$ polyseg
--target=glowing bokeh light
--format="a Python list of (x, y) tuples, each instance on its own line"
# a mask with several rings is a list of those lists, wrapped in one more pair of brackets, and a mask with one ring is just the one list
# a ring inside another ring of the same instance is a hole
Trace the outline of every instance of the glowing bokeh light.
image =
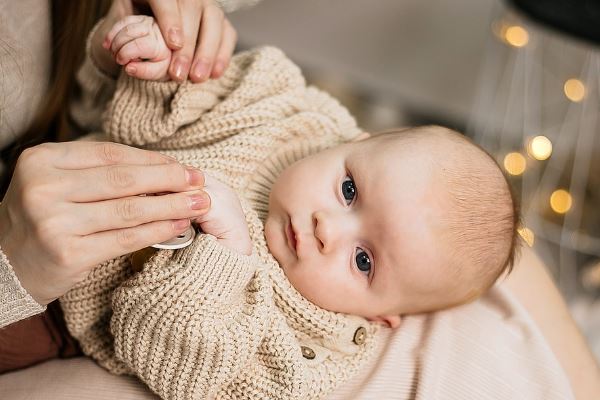
[(528, 141), (527, 147), (527, 151), (530, 156), (538, 160), (545, 160), (549, 158), (552, 153), (553, 146), (551, 141), (547, 137), (543, 136), (537, 136)]
[(535, 240), (535, 236), (532, 230), (528, 228), (524, 227), (522, 227), (518, 229), (518, 233), (529, 247), (533, 247)]
[(529, 35), (527, 31), (522, 27), (517, 25), (513, 25), (506, 28), (504, 32), (504, 38), (509, 45), (516, 47), (523, 47), (528, 43), (529, 39)]
[(525, 171), (526, 165), (526, 160), (524, 156), (520, 153), (516, 152), (511, 152), (506, 155), (503, 162), (505, 170), (510, 174), (515, 176), (520, 175)]
[(563, 189), (560, 189), (553, 192), (550, 198), (550, 205), (553, 211), (559, 214), (563, 214), (569, 211), (572, 205), (572, 197), (569, 192)]
[(578, 102), (582, 101), (585, 96), (585, 86), (582, 81), (578, 79), (572, 78), (574, 79), (569, 79), (565, 82), (564, 87), (564, 92), (566, 97), (570, 100), (574, 102)]

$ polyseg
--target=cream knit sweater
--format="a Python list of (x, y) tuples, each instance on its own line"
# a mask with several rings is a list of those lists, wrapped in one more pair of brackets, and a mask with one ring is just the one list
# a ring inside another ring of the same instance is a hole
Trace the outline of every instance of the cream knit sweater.
[(84, 351), (112, 372), (137, 374), (155, 392), (165, 399), (210, 398), (258, 398), (281, 399), (321, 398), (354, 375), (375, 352), (377, 327), (363, 319), (325, 311), (308, 302), (291, 286), (274, 258), (268, 252), (263, 231), (263, 224), (267, 214), (270, 187), (280, 172), (294, 161), (322, 149), (351, 139), (360, 132), (351, 116), (336, 100), (315, 88), (307, 88), (299, 69), (276, 48), (265, 48), (236, 55), (222, 78), (201, 84), (139, 81), (122, 75), (107, 115), (105, 130), (111, 140), (162, 151), (189, 165), (197, 167), (234, 188), (240, 197), (254, 245), (253, 256), (241, 255), (222, 246), (211, 235), (201, 234), (185, 250), (161, 250), (147, 262), (142, 272), (133, 275), (128, 257), (122, 257), (99, 266), (82, 282), (60, 299), (69, 329)]

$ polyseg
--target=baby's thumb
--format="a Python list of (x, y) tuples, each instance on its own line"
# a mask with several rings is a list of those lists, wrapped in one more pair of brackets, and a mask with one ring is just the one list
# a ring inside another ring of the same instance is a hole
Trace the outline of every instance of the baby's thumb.
[(125, 71), (128, 75), (138, 79), (158, 81), (165, 81), (169, 78), (167, 74), (169, 62), (167, 59), (162, 61), (155, 62), (145, 61), (130, 61), (125, 67)]

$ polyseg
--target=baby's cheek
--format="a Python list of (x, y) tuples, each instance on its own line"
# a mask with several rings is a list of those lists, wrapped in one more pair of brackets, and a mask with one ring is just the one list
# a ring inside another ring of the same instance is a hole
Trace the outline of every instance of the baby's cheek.
[(300, 274), (296, 275), (290, 280), (292, 284), (301, 295), (314, 304), (321, 308), (331, 311), (356, 314), (357, 310), (355, 302), (357, 295), (355, 288), (352, 288), (344, 279), (321, 272), (312, 274)]

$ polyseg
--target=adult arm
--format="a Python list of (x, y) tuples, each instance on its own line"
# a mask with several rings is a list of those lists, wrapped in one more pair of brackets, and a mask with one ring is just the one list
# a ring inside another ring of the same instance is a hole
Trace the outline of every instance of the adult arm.
[(600, 399), (600, 369), (584, 338), (570, 315), (565, 302), (554, 283), (540, 258), (530, 248), (525, 248), (518, 264), (503, 284), (515, 295), (536, 323), (568, 376), (574, 393), (577, 399)]

